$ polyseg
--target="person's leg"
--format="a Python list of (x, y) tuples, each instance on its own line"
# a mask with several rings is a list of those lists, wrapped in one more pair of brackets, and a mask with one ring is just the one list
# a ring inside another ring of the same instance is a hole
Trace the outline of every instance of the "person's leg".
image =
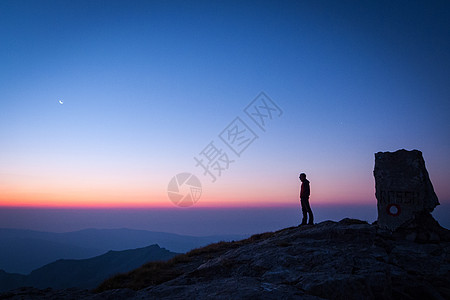
[(309, 198), (307, 198), (302, 201), (302, 207), (304, 207), (305, 211), (304, 216), (305, 214), (304, 220), (306, 224), (306, 213), (310, 214), (309, 215), (309, 223), (307, 224), (313, 225), (314, 220), (313, 215), (309, 202)]
[(306, 211), (308, 212), (309, 216), (309, 223), (307, 224), (313, 225), (314, 223), (314, 217), (312, 213), (311, 206), (309, 204), (309, 199), (306, 199)]
[(301, 205), (303, 216), (302, 222), (301, 225), (306, 225), (307, 223), (307, 212), (308, 214), (306, 203), (305, 204), (305, 199), (301, 199)]
[(308, 203), (309, 211), (309, 223), (307, 224), (313, 225), (314, 223), (314, 219), (312, 211)]

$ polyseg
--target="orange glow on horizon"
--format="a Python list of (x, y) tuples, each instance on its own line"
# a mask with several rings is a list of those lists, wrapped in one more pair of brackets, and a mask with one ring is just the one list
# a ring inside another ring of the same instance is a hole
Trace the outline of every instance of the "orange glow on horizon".
[[(61, 198), (51, 197), (48, 195), (39, 195), (40, 197), (33, 197), (33, 200), (17, 197), (5, 199), (4, 197), (0, 197), (0, 207), (47, 208), (77, 208), (96, 209), (107, 208), (116, 209), (123, 208), (148, 209), (152, 208), (157, 209), (167, 208), (182, 209), (209, 208), (259, 208), (282, 207), (295, 207), (300, 205), (299, 200), (295, 199), (284, 200), (267, 198), (268, 199), (233, 199), (221, 198), (217, 199), (211, 198), (200, 198), (198, 202), (189, 207), (180, 207), (171, 202), (168, 197), (162, 197), (152, 201), (144, 200), (129, 200), (125, 201), (122, 199), (105, 199), (101, 200), (97, 199), (84, 199), (80, 201), (79, 199), (70, 199), (66, 198), (63, 202)], [(310, 200), (312, 206), (345, 205), (367, 205), (376, 203), (375, 199), (368, 201), (333, 201), (319, 200), (314, 198)]]
[[(6, 184), (0, 185), (0, 207), (84, 208), (179, 208), (168, 197), (165, 187), (151, 190), (148, 186), (140, 185), (132, 186), (116, 185), (76, 186), (72, 184), (58, 185), (42, 184), (38, 182), (27, 183), (26, 185), (11, 181)], [(225, 185), (206, 186), (199, 201), (191, 207), (198, 208), (247, 208), (290, 207), (299, 205), (298, 192), (299, 184), (296, 182), (287, 186), (278, 185), (272, 186), (261, 186)], [(372, 190), (354, 189), (352, 198), (343, 198), (348, 194), (341, 192), (336, 193), (337, 187), (332, 185), (330, 189), (319, 189), (311, 195), (311, 205), (362, 204), (368, 204), (377, 203)]]

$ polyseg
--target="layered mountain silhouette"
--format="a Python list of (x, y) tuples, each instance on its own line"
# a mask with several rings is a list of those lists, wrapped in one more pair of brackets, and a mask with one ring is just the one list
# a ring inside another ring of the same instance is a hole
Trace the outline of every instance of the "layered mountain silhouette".
[(353, 219), (344, 219), (339, 222), (327, 221), (314, 225), (287, 228), (282, 230), (255, 235), (247, 239), (234, 242), (220, 242), (179, 255), (165, 262), (150, 262), (134, 270), (114, 276), (101, 284), (95, 291), (76, 289), (69, 290), (24, 288), (1, 294), (0, 298), (17, 299), (31, 298), (36, 299), (251, 299), (450, 299), (450, 231), (442, 227), (428, 214), (394, 232), (381, 228), (375, 224)]
[(152, 245), (147, 247), (122, 251), (110, 251), (102, 255), (87, 259), (78, 260), (70, 259), (61, 259), (33, 271), (29, 275), (11, 274), (0, 270), (0, 291), (6, 291), (15, 288), (25, 286), (32, 286), (38, 288), (67, 288), (74, 287), (90, 289), (95, 287), (107, 278), (115, 274), (132, 270), (150, 261), (163, 261), (174, 257), (178, 253), (171, 252), (156, 245)]
[(246, 235), (222, 235), (198, 237), (159, 232), (121, 228), (123, 229), (89, 229), (64, 233), (56, 233), (17, 229), (0, 229), (0, 269), (10, 273), (28, 274), (34, 270), (59, 259), (84, 259), (100, 255), (110, 250), (118, 251), (139, 248), (155, 244), (174, 252), (181, 253), (219, 241), (240, 240)]

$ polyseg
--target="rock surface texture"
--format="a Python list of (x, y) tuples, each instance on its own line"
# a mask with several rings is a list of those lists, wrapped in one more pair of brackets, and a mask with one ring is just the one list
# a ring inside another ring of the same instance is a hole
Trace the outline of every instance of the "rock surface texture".
[[(428, 214), (423, 214), (407, 227), (395, 232), (359, 220), (345, 219), (339, 222), (327, 221), (312, 226), (292, 227), (275, 232), (256, 235), (246, 240), (226, 243), (219, 243), (195, 250), (165, 263), (150, 263), (132, 272), (114, 277), (103, 284), (97, 293), (77, 290), (41, 290), (25, 288), (0, 295), (1, 299), (450, 299), (450, 231), (443, 228)], [(415, 238), (410, 238), (412, 233), (416, 233)]]
[(427, 171), (421, 151), (415, 150), (410, 151), (404, 150), (399, 150), (395, 152), (379, 152), (375, 154), (375, 163), (374, 172), (378, 213), (378, 225), (393, 231), (405, 224), (413, 220), (419, 214), (432, 212), (436, 205), (439, 205), (438, 199), (435, 193)]

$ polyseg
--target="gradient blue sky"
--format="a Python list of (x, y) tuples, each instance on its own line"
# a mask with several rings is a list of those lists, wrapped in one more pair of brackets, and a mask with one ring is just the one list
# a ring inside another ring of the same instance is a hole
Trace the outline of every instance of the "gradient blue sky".
[[(167, 197), (167, 184), (174, 174), (185, 172), (195, 173), (203, 183), (203, 196), (195, 206), (298, 206), (298, 172), (307, 172), (312, 188), (311, 204), (362, 204), (375, 206), (373, 170), (375, 152), (418, 149), (422, 151), (436, 192), (443, 206), (450, 203), (450, 190), (447, 180), (450, 176), (450, 3), (445, 1), (249, 1), (16, 1), (2, 0), (0, 7), (0, 206), (120, 206), (175, 207)], [(283, 109), (283, 115), (273, 120), (265, 134), (254, 127), (259, 137), (214, 184), (195, 165), (194, 157), (230, 123), (262, 91), (266, 93)]]

